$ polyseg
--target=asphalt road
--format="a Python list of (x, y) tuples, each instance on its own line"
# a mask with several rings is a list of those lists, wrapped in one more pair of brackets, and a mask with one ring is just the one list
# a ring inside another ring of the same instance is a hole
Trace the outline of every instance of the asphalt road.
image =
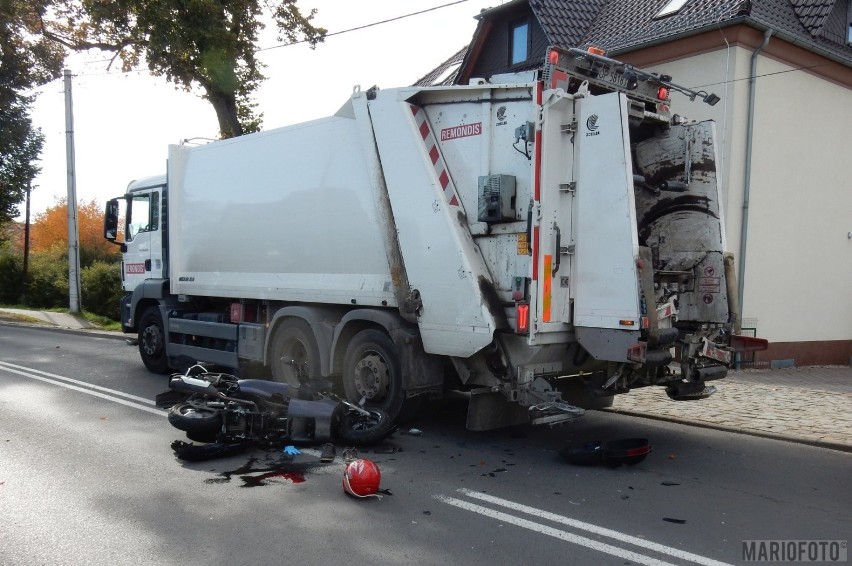
[[(166, 377), (147, 373), (134, 350), (119, 340), (0, 323), (0, 565), (63, 564), (325, 564), (343, 562), (369, 564), (741, 564), (743, 540), (849, 539), (852, 532), (852, 485), (849, 481), (852, 454), (614, 414), (591, 413), (572, 424), (554, 428), (518, 428), (478, 434), (464, 430), (464, 408), (458, 401), (433, 405), (414, 425), (423, 436), (397, 433), (387, 444), (362, 454), (377, 461), (391, 495), (369, 500), (351, 499), (341, 491), (342, 462), (319, 465), (316, 451), (309, 450), (289, 463), (279, 453), (258, 451), (212, 462), (187, 464), (175, 459), (169, 443), (181, 437), (151, 401), (166, 388)], [(655, 451), (637, 467), (572, 467), (557, 454), (569, 440), (633, 437), (649, 437)]]

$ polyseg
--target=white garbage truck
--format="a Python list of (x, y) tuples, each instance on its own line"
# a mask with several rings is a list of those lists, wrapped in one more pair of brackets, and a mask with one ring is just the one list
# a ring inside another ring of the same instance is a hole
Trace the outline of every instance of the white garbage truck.
[(196, 146), (170, 145), (166, 174), (131, 182), (124, 196), (106, 203), (104, 237), (122, 245), (124, 297), (120, 308), (123, 331), (137, 334), (141, 358), (150, 371), (166, 373), (200, 361), (246, 373), (265, 370), (272, 379), (296, 384), (306, 376), (332, 381), (350, 400), (384, 408), (394, 417), (410, 416), (423, 401), (458, 391), (469, 397), (468, 428), (481, 430), (523, 422), (555, 423), (611, 403), (612, 396), (643, 386), (663, 386), (673, 400), (703, 399), (715, 390), (705, 382), (724, 377), (738, 351), (761, 348), (766, 342), (738, 335), (734, 262), (726, 251), (713, 122), (688, 123), (670, 111), (670, 93), (677, 91), (712, 104), (719, 98), (673, 84), (670, 77), (651, 74), (593, 52), (551, 48), (544, 68), (527, 82), (499, 83), (475, 81), (465, 86), (355, 90), (332, 117)]

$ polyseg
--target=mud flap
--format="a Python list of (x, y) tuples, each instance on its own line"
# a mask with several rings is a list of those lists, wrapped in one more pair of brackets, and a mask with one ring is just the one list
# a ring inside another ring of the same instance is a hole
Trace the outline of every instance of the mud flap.
[(489, 388), (473, 389), (470, 394), (466, 426), (468, 430), (481, 431), (529, 423), (529, 410), (515, 402), (509, 402), (502, 393), (494, 392)]

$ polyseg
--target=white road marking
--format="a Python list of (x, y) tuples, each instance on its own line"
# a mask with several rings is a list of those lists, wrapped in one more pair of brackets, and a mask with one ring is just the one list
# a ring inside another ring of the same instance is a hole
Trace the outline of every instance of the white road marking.
[(674, 564), (666, 562), (644, 555), (587, 538), (548, 526), (462, 500), (442, 495), (434, 495), (436, 499), (453, 506), (504, 522), (556, 538), (637, 563), (649, 566), (675, 566)]
[[(459, 489), (458, 492), (468, 497), (530, 515), (542, 519), (609, 538), (674, 558), (706, 566), (731, 566), (726, 563), (609, 529), (525, 505), (467, 489)], [(597, 550), (646, 564), (665, 564), (656, 559), (575, 535), (537, 523), (523, 519), (458, 499), (440, 495), (436, 498), (449, 504), (536, 531)], [(631, 557), (623, 556), (625, 552), (630, 553)], [(602, 545), (601, 549), (594, 545)]]
[(459, 492), (469, 497), (505, 507), (541, 518), (600, 535), (660, 553), (706, 566), (730, 566), (728, 564), (678, 549), (653, 542), (613, 530), (545, 511), (536, 508), (502, 499), (486, 494), (466, 489), (460, 489)]
[(70, 378), (4, 362), (0, 362), (0, 370), (63, 387), (144, 411), (160, 416), (165, 416), (167, 412), (153, 407), (154, 402), (148, 399), (90, 384)]

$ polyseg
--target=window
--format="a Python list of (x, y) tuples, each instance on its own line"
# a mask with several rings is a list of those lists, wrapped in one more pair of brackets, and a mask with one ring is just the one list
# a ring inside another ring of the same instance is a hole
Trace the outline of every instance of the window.
[(659, 18), (671, 15), (676, 13), (682, 9), (688, 0), (671, 0), (656, 14), (655, 18)]
[(847, 35), (847, 43), (852, 44), (852, 2), (851, 0), (848, 7), (847, 20), (848, 24)]
[(529, 21), (523, 21), (512, 24), (510, 31), (510, 65), (514, 65), (528, 60), (529, 56)]
[(126, 232), (128, 241), (132, 240), (139, 232), (155, 231), (158, 229), (159, 219), (158, 203), (159, 199), (159, 193), (152, 193), (148, 194), (135, 194), (129, 204), (127, 212), (127, 223)]

